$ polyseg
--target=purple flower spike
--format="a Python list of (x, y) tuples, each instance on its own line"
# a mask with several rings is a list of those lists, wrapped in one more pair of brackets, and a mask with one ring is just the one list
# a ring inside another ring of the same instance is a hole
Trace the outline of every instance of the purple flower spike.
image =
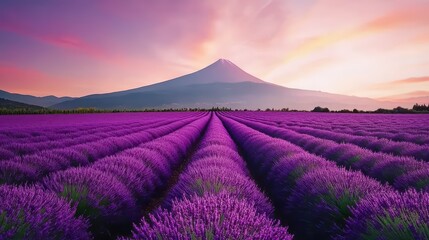
[(352, 172), (342, 169), (336, 169), (330, 168), (328, 169), (320, 169), (309, 173), (302, 177), (297, 183), (289, 199), (287, 211), (284, 215), (295, 220), (288, 224), (293, 229), (297, 235), (302, 236), (306, 239), (330, 239), (341, 232), (347, 218), (351, 215), (350, 208), (359, 202), (359, 200), (371, 193), (385, 191), (389, 189), (361, 174), (357, 172)]
[(382, 240), (399, 239), (411, 239), (422, 240), (429, 239), (429, 193), (419, 193), (414, 190), (410, 190), (404, 193), (392, 192), (384, 192), (374, 194), (361, 201), (358, 205), (352, 208), (352, 216), (347, 222), (344, 234), (339, 239), (355, 240), (364, 239), (378, 239)]
[(60, 198), (54, 194), (39, 188), (21, 187), (2, 185), (0, 188), (0, 239), (75, 239), (77, 240), (90, 239), (90, 235), (88, 231), (89, 225), (87, 221), (80, 217), (75, 217), (75, 208), (71, 207), (69, 203), (65, 200)]
[(77, 207), (77, 213), (90, 218), (92, 223), (98, 223), (102, 225), (118, 224), (123, 222), (127, 222), (133, 220), (136, 209), (134, 200), (131, 193), (117, 178), (110, 174), (91, 168), (72, 168), (65, 171), (57, 172), (45, 178), (42, 184), (46, 189), (54, 192), (58, 195), (73, 202)]
[(132, 239), (152, 240), (161, 239), (213, 239), (217, 240), (226, 239), (266, 239), (291, 240), (292, 236), (287, 232), (287, 228), (279, 226), (279, 223), (266, 217), (265, 215), (258, 214), (253, 206), (247, 202), (230, 196), (226, 194), (212, 196), (196, 197), (175, 202), (171, 211), (161, 210), (150, 216), (149, 220), (143, 219), (141, 223), (135, 226)]

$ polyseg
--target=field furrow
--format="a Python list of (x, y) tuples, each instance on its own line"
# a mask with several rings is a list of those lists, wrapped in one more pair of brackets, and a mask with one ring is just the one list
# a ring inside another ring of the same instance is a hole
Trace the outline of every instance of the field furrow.
[(68, 147), (64, 147), (57, 150), (46, 150), (36, 154), (13, 158), (9, 160), (0, 161), (0, 183), (21, 184), (34, 182), (39, 180), (47, 174), (72, 167), (78, 167), (87, 165), (97, 161), (101, 158), (121, 152), (157, 138), (172, 132), (195, 120), (194, 118), (170, 122), (166, 126), (164, 122), (160, 127), (151, 127), (120, 137), (111, 137), (92, 142), (84, 143)]
[[(394, 156), (386, 154), (373, 152), (348, 143), (340, 144), (333, 141), (321, 139), (306, 134), (302, 134), (286, 129), (256, 122), (234, 117), (234, 119), (243, 123), (255, 129), (271, 136), (285, 140), (301, 148), (310, 153), (323, 157), (328, 160), (332, 161), (338, 165), (351, 169), (360, 171), (368, 176), (378, 180), (382, 183), (387, 183), (399, 190), (405, 190), (412, 187), (424, 191), (429, 191), (429, 173), (429, 163), (418, 161), (412, 158)], [(420, 177), (417, 179), (414, 177), (416, 174)]]
[(132, 235), (132, 239), (156, 239), (159, 235), (166, 239), (187, 239), (190, 235), (195, 239), (211, 239), (207, 236), (216, 236), (216, 239), (291, 239), (286, 228), (280, 227), (276, 221), (272, 220), (273, 214), (273, 209), (270, 203), (250, 177), (246, 164), (238, 153), (235, 145), (218, 118), (215, 114), (211, 120), (204, 136), (197, 149), (191, 158), (190, 162), (164, 200), (160, 208), (148, 217), (141, 220), (140, 224), (136, 225)]
[[(358, 172), (352, 172), (337, 167), (332, 163), (324, 159), (307, 153), (300, 148), (283, 140), (273, 138), (229, 118), (222, 117), (224, 124), (243, 151), (251, 169), (256, 173), (257, 179), (263, 183), (264, 188), (270, 195), (284, 223), (288, 224), (298, 239), (330, 239), (340, 234), (350, 213), (347, 209), (356, 205), (359, 200), (373, 193), (384, 191), (390, 191), (390, 189)], [(344, 196), (339, 199), (335, 196)]]
[(323, 139), (332, 140), (338, 143), (347, 143), (355, 145), (369, 150), (375, 152), (380, 152), (394, 155), (399, 156), (406, 156), (414, 158), (420, 160), (428, 162), (429, 160), (429, 146), (424, 145), (420, 145), (409, 142), (399, 142), (393, 141), (386, 139), (380, 139), (375, 137), (361, 136), (356, 136), (348, 134), (335, 132), (326, 130), (322, 130), (310, 127), (298, 126), (288, 126), (276, 124), (272, 122), (268, 121), (258, 120), (251, 118), (246, 118), (246, 120), (252, 121), (256, 121), (270, 125), (280, 127), (289, 130)]

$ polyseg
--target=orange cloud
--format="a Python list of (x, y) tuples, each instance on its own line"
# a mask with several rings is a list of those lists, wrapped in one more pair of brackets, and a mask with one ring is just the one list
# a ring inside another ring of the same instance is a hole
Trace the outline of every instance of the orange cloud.
[(411, 39), (409, 44), (412, 45), (428, 45), (429, 43), (429, 32), (425, 33), (424, 33), (417, 36), (412, 39)]
[[(49, 95), (55, 93), (57, 95), (67, 95), (73, 92), (73, 88), (77, 89), (76, 83), (76, 79), (69, 79), (62, 77), (58, 77), (47, 74), (39, 70), (19, 67), (0, 63), (0, 85), (3, 90), (21, 93), (26, 94), (32, 94), (40, 96)], [(75, 94), (79, 94), (76, 91)]]
[(410, 8), (393, 12), (389, 14), (369, 22), (356, 29), (356, 31), (365, 32), (376, 32), (390, 29), (395, 28), (411, 23), (418, 24), (422, 24), (426, 25), (426, 24), (429, 19), (428, 12), (429, 8), (420, 7), (418, 8)]
[(415, 77), (404, 79), (393, 81), (389, 83), (392, 84), (396, 84), (394, 85), (401, 84), (405, 84), (420, 83), (429, 82), (429, 76), (424, 76), (422, 77)]
[(386, 82), (374, 84), (367, 86), (367, 88), (363, 88), (363, 89), (372, 90), (379, 90), (398, 89), (402, 88), (400, 89), (411, 87), (413, 87), (409, 85), (416, 84), (429, 83), (429, 76), (424, 76), (420, 77), (414, 77), (403, 79)]
[(427, 104), (429, 101), (429, 91), (416, 91), (412, 92), (408, 92), (400, 94), (382, 97), (377, 99), (384, 101), (394, 101), (401, 102), (416, 103), (423, 104), (421, 103)]
[(372, 34), (394, 29), (407, 24), (412, 23), (422, 24), (426, 25), (429, 20), (429, 8), (412, 8), (404, 10), (396, 11), (382, 17), (372, 20), (355, 28), (331, 32), (305, 40), (295, 48), (287, 54), (285, 59), (281, 63), (281, 65), (286, 64), (295, 59), (304, 57), (318, 51), (344, 41), (366, 36)]

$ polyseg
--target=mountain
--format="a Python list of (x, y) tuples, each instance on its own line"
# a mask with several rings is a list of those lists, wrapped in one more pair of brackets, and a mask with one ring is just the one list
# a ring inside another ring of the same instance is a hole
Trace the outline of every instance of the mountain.
[(159, 83), (129, 90), (103, 94), (95, 94), (84, 97), (85, 99), (102, 97), (101, 98), (121, 96), (133, 93), (151, 92), (160, 91), (168, 91), (183, 87), (199, 84), (207, 84), (219, 82), (226, 83), (252, 82), (255, 83), (267, 83), (247, 73), (234, 64), (230, 61), (225, 59), (219, 59), (219, 60), (208, 66), (200, 70), (193, 73)]
[(59, 97), (53, 96), (37, 97), (29, 95), (25, 95), (14, 93), (12, 93), (0, 90), (0, 98), (6, 99), (8, 100), (39, 106), (46, 107), (66, 101), (68, 101), (73, 99), (75, 98), (67, 97)]
[(0, 98), (0, 110), (5, 110), (3, 109), (12, 110), (19, 110), (17, 109), (26, 110), (40, 110), (44, 109), (43, 107), (32, 105), (27, 104), (23, 103)]
[(247, 73), (228, 60), (220, 59), (214, 63), (196, 72), (156, 84), (119, 92), (91, 95), (55, 104), (51, 108), (60, 109), (87, 108), (112, 109), (127, 109), (201, 107), (208, 108), (216, 106), (244, 109), (284, 108), (310, 110), (317, 106), (321, 106), (336, 110), (357, 108), (367, 110), (374, 110), (380, 107), (389, 108), (397, 107), (396, 103), (378, 101), (373, 99), (333, 94), (316, 91), (293, 89), (265, 82)]

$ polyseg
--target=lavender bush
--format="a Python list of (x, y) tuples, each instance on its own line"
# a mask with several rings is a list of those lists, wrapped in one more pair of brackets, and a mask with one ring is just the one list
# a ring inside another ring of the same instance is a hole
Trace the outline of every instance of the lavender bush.
[(89, 232), (89, 225), (87, 221), (80, 217), (75, 217), (76, 208), (71, 206), (68, 202), (58, 197), (54, 194), (39, 188), (29, 187), (19, 187), (4, 185), (0, 187), (0, 239), (79, 239), (79, 240), (92, 238)]
[(343, 235), (338, 239), (378, 239), (382, 240), (399, 239), (414, 239), (421, 240), (429, 238), (429, 193), (416, 192), (415, 190), (410, 190), (402, 194), (397, 192), (383, 192), (371, 195), (356, 206), (351, 209), (352, 216), (348, 221)]
[(171, 211), (161, 210), (149, 216), (149, 219), (143, 219), (139, 225), (136, 225), (133, 231), (132, 239), (215, 239), (283, 239), (288, 240), (293, 238), (287, 231), (287, 228), (282, 227), (275, 221), (268, 218), (264, 215), (258, 214), (255, 210), (254, 206), (245, 201), (237, 199), (226, 194), (219, 194), (213, 196), (195, 197), (174, 202)]

